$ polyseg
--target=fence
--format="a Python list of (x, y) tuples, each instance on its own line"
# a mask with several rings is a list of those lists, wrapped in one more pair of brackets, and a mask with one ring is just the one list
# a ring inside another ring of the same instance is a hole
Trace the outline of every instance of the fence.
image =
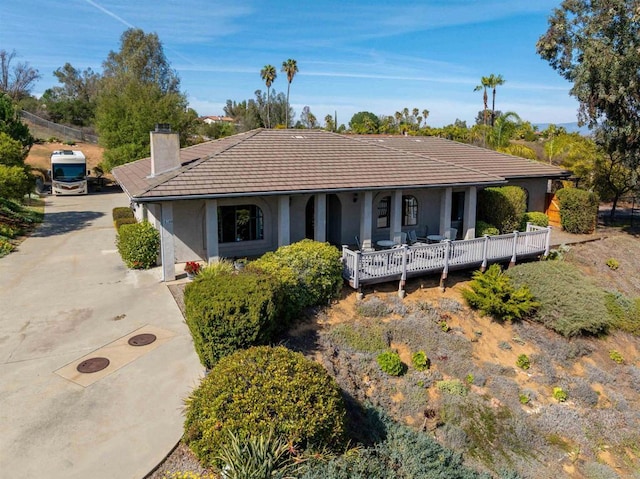
[(23, 119), (35, 125), (49, 130), (66, 139), (70, 139), (97, 144), (99, 139), (96, 135), (88, 133), (80, 129), (70, 127), (52, 122), (24, 110), (18, 112)]

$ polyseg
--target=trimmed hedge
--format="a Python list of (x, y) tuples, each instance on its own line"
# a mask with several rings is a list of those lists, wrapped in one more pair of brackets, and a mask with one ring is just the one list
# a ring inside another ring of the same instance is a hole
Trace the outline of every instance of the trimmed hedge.
[(475, 231), (476, 237), (482, 237), (486, 235), (499, 235), (500, 231), (494, 226), (484, 221), (477, 221), (475, 227)]
[(523, 216), (526, 211), (526, 193), (523, 188), (516, 186), (505, 186), (501, 187), (491, 187), (481, 190), (478, 195), (478, 218), (498, 228), (501, 233), (510, 233), (520, 228)]
[(597, 194), (584, 190), (576, 188), (564, 188), (557, 191), (556, 195), (560, 203), (560, 210), (561, 224), (565, 231), (576, 234), (587, 234), (592, 233), (595, 229), (597, 221), (599, 202)]
[(221, 358), (241, 349), (270, 342), (278, 330), (278, 321), (281, 299), (279, 284), (270, 276), (262, 273), (245, 271), (241, 274), (230, 274), (221, 270), (216, 274), (206, 275), (198, 278), (186, 286), (184, 293), (186, 323), (191, 331), (196, 351), (203, 365), (211, 369)]
[(545, 213), (539, 212), (525, 212), (522, 219), (521, 230), (526, 232), (526, 228), (527, 222), (537, 226), (544, 227), (549, 227), (549, 217)]
[(114, 225), (117, 231), (118, 230), (119, 230), (122, 225), (127, 224), (136, 224), (137, 220), (133, 217), (121, 217), (115, 220), (114, 221)]
[(131, 224), (123, 224), (118, 230), (118, 234), (116, 238), (116, 246), (123, 260), (128, 268), (139, 269), (146, 269), (155, 266), (159, 252), (160, 244), (160, 233), (148, 222)]
[(186, 401), (185, 441), (204, 464), (221, 466), (217, 459), (221, 445), (227, 440), (230, 433), (244, 437), (271, 433), (283, 437), (295, 445), (303, 447), (331, 448), (342, 445), (345, 433), (345, 406), (338, 386), (322, 366), (284, 347), (259, 346), (237, 352), (221, 359)]
[(328, 244), (305, 239), (299, 242), (278, 248), (275, 252), (268, 252), (258, 259), (250, 263), (247, 267), (251, 270), (257, 269), (268, 273), (279, 280), (287, 291), (287, 297), (290, 308), (289, 314), (295, 314), (305, 308), (316, 305), (325, 304), (338, 295), (343, 283), (342, 273), (341, 254), (338, 249)]
[(114, 221), (115, 221), (122, 218), (134, 218), (134, 213), (130, 207), (115, 207), (112, 211), (112, 217)]

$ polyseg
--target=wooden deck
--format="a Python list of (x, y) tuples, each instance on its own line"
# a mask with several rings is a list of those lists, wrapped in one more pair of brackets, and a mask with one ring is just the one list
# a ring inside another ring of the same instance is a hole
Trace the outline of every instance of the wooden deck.
[(358, 290), (364, 285), (396, 280), (400, 281), (400, 291), (404, 289), (406, 278), (437, 273), (441, 273), (441, 286), (444, 286), (448, 271), (456, 269), (486, 268), (489, 263), (508, 261), (514, 264), (518, 258), (528, 258), (549, 254), (551, 229), (528, 225), (526, 232), (515, 232), (511, 234), (484, 237), (469, 240), (449, 241), (433, 244), (425, 244), (403, 245), (390, 249), (368, 252), (350, 250), (347, 246), (343, 246), (343, 276), (353, 288)]

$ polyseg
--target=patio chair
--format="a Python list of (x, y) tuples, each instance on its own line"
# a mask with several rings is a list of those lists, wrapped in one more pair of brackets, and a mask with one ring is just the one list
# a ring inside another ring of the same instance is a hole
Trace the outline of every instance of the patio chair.
[(455, 228), (450, 228), (445, 231), (444, 236), (447, 239), (452, 240), (452, 241), (456, 239), (457, 235), (457, 229)]
[(410, 245), (418, 242), (418, 240), (417, 235), (415, 230), (410, 230), (407, 235), (408, 239), (408, 242)]
[(405, 232), (395, 232), (394, 235), (393, 239), (397, 246), (398, 245), (402, 245), (407, 243), (407, 233)]
[(358, 250), (360, 250), (362, 249), (358, 234), (357, 236), (356, 234), (355, 238), (355, 242)]
[[(429, 234), (429, 230), (428, 226), (429, 225), (425, 226), (425, 231), (424, 236), (416, 236), (416, 240), (419, 242), (426, 243), (428, 243), (428, 239), (427, 237)], [(415, 234), (415, 229), (414, 232)]]

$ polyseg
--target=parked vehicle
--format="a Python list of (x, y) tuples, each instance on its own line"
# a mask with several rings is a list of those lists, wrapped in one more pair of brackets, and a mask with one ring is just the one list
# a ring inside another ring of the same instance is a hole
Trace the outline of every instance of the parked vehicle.
[(86, 166), (86, 157), (80, 150), (55, 150), (51, 156), (51, 167), (50, 174), (52, 182), (51, 192), (55, 195), (74, 195), (87, 194), (88, 190), (87, 177), (89, 173)]

